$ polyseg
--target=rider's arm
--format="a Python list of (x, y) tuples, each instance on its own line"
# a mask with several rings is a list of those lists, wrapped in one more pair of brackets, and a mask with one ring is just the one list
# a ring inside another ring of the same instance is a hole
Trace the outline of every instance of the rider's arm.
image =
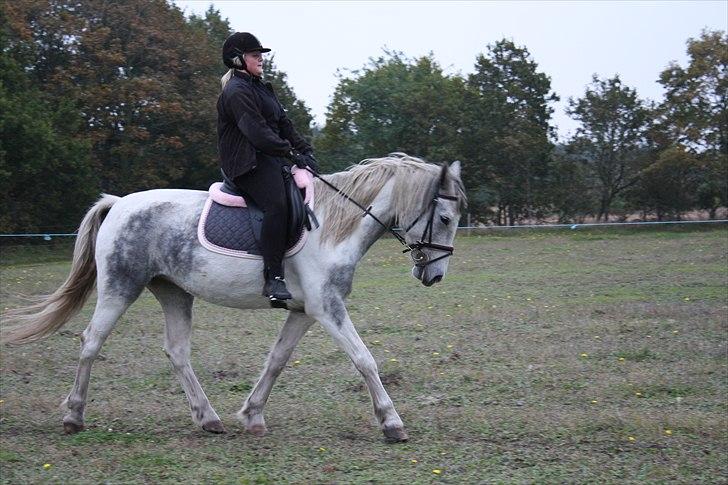
[(295, 150), (305, 154), (313, 151), (311, 146), (295, 129), (291, 121), (284, 112), (279, 121), (279, 127), (281, 136), (289, 141)]

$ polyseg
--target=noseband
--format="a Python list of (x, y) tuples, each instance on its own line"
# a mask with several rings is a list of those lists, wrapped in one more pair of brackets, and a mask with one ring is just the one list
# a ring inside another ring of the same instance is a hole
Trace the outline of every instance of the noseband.
[[(409, 232), (429, 209), (429, 219), (423, 231), (421, 238), (414, 243), (410, 244), (404, 243), (407, 247), (403, 252), (409, 251), (415, 266), (423, 268), (439, 260), (452, 256), (455, 247), (432, 243), (432, 237), (434, 222), (435, 211), (440, 199), (458, 201), (458, 197), (439, 193), (431, 200), (429, 205), (405, 230), (405, 234)], [(421, 249), (426, 248), (444, 252), (444, 254), (436, 258), (432, 259)]]
[[(409, 232), (429, 209), (429, 219), (423, 231), (421, 238), (414, 243), (407, 243), (404, 237), (389, 226), (385, 224), (371, 212), (372, 206), (366, 208), (343, 192), (338, 188), (323, 178), (315, 171), (309, 167), (305, 168), (325, 184), (347, 200), (353, 203), (363, 211), (362, 217), (370, 216), (380, 225), (394, 236), (405, 248), (402, 252), (404, 253), (409, 252), (415, 266), (422, 268), (442, 259), (452, 256), (454, 249), (452, 246), (448, 246), (432, 243), (432, 237), (434, 222), (435, 210), (440, 199), (459, 201), (458, 197), (439, 193), (432, 199), (430, 203), (405, 230), (405, 234)], [(422, 250), (424, 248), (440, 251), (446, 253), (436, 258), (432, 259)]]

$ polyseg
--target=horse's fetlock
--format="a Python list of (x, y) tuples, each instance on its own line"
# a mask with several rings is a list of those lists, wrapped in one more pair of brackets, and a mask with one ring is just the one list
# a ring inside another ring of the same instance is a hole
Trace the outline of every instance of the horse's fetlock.
[(85, 401), (81, 399), (77, 398), (72, 398), (68, 397), (64, 402), (65, 406), (70, 410), (75, 411), (82, 413), (85, 407)]

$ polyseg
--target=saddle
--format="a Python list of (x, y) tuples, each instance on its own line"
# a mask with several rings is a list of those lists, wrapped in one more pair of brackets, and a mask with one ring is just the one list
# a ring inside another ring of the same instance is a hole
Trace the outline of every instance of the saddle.
[[(262, 259), (262, 252), (260, 246), (263, 217), (263, 211), (250, 200), (246, 200), (230, 179), (223, 174), (223, 181), (212, 184), (209, 190), (209, 195), (198, 223), (198, 238), (203, 247), (211, 251), (230, 256), (255, 259)], [(283, 166), (283, 172), (289, 209), (287, 237), (285, 258), (297, 253), (305, 244), (308, 232), (319, 227), (318, 222), (313, 212), (314, 194), (313, 176), (307, 170), (296, 167)]]

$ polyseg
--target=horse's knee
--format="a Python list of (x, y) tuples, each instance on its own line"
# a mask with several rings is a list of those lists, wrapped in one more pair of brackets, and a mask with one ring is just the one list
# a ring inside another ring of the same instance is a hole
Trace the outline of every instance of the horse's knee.
[(175, 347), (170, 347), (166, 346), (164, 349), (165, 353), (171, 362), (174, 367), (179, 369), (185, 366), (189, 360), (190, 355), (189, 351)]
[(374, 375), (378, 374), (378, 367), (375, 360), (373, 358), (369, 353), (363, 353), (355, 356), (354, 361), (355, 366), (360, 373), (364, 375)]

